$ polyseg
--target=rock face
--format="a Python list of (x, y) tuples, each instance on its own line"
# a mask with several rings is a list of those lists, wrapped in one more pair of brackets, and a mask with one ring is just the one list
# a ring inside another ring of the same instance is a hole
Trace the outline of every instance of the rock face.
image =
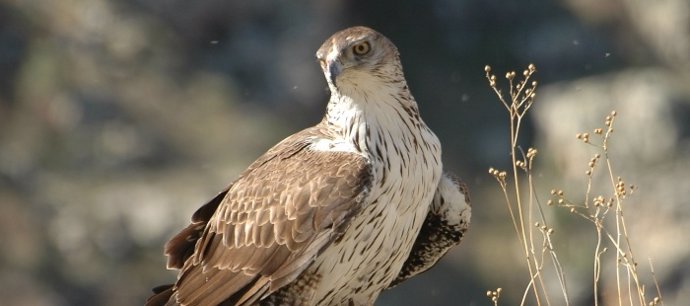
[(584, 150), (563, 150), (570, 147), (575, 132), (591, 132), (593, 128), (602, 127), (604, 118), (610, 111), (615, 110), (621, 115), (617, 118), (613, 153), (625, 154), (622, 162), (625, 169), (630, 169), (638, 163), (651, 165), (682, 159), (690, 152), (688, 119), (690, 119), (690, 102), (686, 91), (677, 83), (675, 75), (660, 69), (647, 69), (645, 70), (630, 70), (550, 85), (541, 90), (540, 97), (542, 102), (535, 112), (537, 129), (548, 149), (554, 151), (555, 162), (564, 167), (564, 174), (571, 178), (582, 176), (582, 166), (568, 161), (578, 161), (587, 160), (590, 154)]
[[(563, 184), (571, 191), (584, 191), (585, 174), (587, 162), (595, 152), (594, 148), (576, 145), (575, 132), (588, 132), (593, 135), (593, 128), (603, 127), (603, 118), (613, 110), (617, 111), (614, 133), (609, 145), (614, 174), (621, 176), (627, 183), (637, 185), (637, 191), (626, 199), (625, 213), (633, 248), (645, 281), (652, 286), (647, 258), (653, 259), (657, 277), (662, 286), (662, 295), (666, 289), (672, 293), (664, 297), (667, 304), (681, 304), (690, 298), (690, 279), (687, 274), (690, 255), (690, 244), (684, 242), (690, 229), (690, 208), (687, 201), (690, 196), (690, 181), (687, 174), (690, 170), (690, 96), (685, 85), (678, 82), (678, 76), (668, 70), (650, 68), (624, 71), (545, 86), (540, 93), (540, 106), (534, 109), (535, 121), (539, 148), (549, 156), (553, 168), (543, 171), (556, 171), (556, 175), (564, 178)], [(612, 188), (610, 181), (600, 169), (595, 177), (600, 183), (593, 187), (594, 196)], [(616, 278), (610, 269), (604, 276), (609, 283)], [(648, 286), (648, 296), (653, 297), (657, 293)], [(586, 278), (569, 284), (587, 284)], [(615, 286), (609, 286), (610, 296), (615, 290)], [(591, 135), (593, 144), (599, 140)], [(585, 257), (592, 254), (581, 254)]]

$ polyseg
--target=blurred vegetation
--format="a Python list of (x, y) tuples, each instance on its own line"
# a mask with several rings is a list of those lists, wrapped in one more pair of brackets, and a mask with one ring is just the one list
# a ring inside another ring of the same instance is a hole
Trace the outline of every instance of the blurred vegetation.
[[(380, 305), (487, 305), (486, 289), (502, 287), (501, 300), (504, 305), (518, 304), (528, 277), (500, 194), (487, 170), (491, 166), (507, 169), (510, 149), (507, 118), (485, 82), (483, 68), (488, 63), (497, 71), (514, 70), (533, 61), (539, 68), (540, 93), (527, 126), (524, 148), (536, 144), (544, 161), (533, 171), (546, 199), (552, 184), (578, 191), (589, 152), (581, 152), (573, 135), (596, 125), (611, 108), (619, 111), (616, 141), (611, 144), (614, 162), (639, 189), (630, 201), (627, 219), (639, 248), (638, 258), (652, 258), (667, 305), (679, 305), (690, 298), (690, 250), (685, 233), (690, 232), (690, 178), (690, 4), (686, 0), (646, 1), (633, 0), (487, 1), (297, 1), (70, 0), (8, 0), (0, 2), (0, 242), (0, 295), (6, 305), (141, 305), (153, 286), (174, 280), (174, 273), (164, 270), (163, 244), (203, 202), (224, 187), (258, 155), (284, 137), (319, 120), (329, 93), (313, 54), (325, 38), (344, 27), (360, 24), (375, 28), (394, 40), (401, 52), (406, 75), (426, 120), (443, 141), (445, 167), (463, 176), (473, 190), (474, 216), (470, 235), (438, 267), (383, 295)], [(591, 254), (581, 246), (593, 243), (591, 228), (553, 212), (549, 217), (557, 223), (555, 236), (574, 305), (591, 305)]]

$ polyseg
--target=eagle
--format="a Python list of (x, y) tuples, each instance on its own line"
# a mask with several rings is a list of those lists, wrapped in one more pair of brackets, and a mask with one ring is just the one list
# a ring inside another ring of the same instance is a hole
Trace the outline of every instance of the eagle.
[(440, 141), (422, 119), (416, 102), (408, 89), (397, 48), (388, 38), (373, 29), (360, 26), (339, 31), (326, 40), (318, 50), (316, 56), (326, 78), (331, 94), (324, 117), (319, 123), (285, 138), (250, 165), (235, 181), (194, 213), (190, 224), (166, 243), (167, 269), (180, 269), (176, 283), (157, 287), (145, 305), (373, 305), (380, 293), (430, 268), (455, 245), (459, 244), (470, 224), (471, 209), (468, 188), (460, 179), (442, 169)]

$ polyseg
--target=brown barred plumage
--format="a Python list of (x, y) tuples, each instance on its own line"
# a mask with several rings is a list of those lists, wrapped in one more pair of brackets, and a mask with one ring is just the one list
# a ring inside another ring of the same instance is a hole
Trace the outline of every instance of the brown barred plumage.
[(194, 213), (191, 224), (168, 242), (165, 248), (169, 268), (179, 268), (180, 272), (176, 284), (157, 287), (146, 305), (373, 305), (380, 292), (431, 267), (453, 246), (458, 244), (469, 225), (470, 211), (468, 194), (464, 184), (442, 173), (441, 148), (437, 138), (421, 119), (417, 105), (407, 87), (396, 47), (380, 33), (365, 27), (353, 27), (334, 34), (316, 52), (332, 94), (323, 120), (318, 124), (286, 138), (257, 160), (226, 189)]

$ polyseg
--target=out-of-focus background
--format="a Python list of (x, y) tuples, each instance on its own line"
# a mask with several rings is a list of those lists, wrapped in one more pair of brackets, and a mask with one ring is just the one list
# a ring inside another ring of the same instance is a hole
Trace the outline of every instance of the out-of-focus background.
[[(369, 25), (391, 38), (399, 47), (407, 78), (425, 119), (443, 141), (445, 167), (463, 176), (473, 191), (473, 225), (464, 242), (431, 271), (384, 294), (378, 305), (489, 305), (485, 290), (502, 287), (501, 305), (517, 305), (529, 278), (499, 189), (486, 169), (509, 167), (507, 115), (486, 84), (483, 67), (489, 63), (500, 78), (507, 69), (521, 71), (530, 63), (537, 64), (540, 89), (524, 130), (524, 145), (539, 148), (536, 180), (545, 200), (551, 187), (563, 188), (572, 200), (583, 200), (586, 165), (593, 151), (575, 139), (574, 134), (602, 126), (604, 116), (616, 108), (619, 117), (611, 147), (615, 170), (638, 189), (626, 203), (626, 217), (649, 297), (655, 296), (646, 259), (651, 258), (667, 305), (683, 305), (690, 299), (690, 177), (690, 1), (678, 0), (451, 1), (299, 1), (7, 0), (0, 2), (0, 270), (1, 305), (141, 305), (153, 286), (174, 280), (175, 274), (164, 269), (163, 242), (188, 222), (191, 212), (228, 184), (250, 162), (283, 137), (319, 121), (329, 93), (313, 54), (331, 33), (352, 25)], [(594, 229), (586, 222), (548, 208), (573, 305), (591, 305)], [(609, 269), (603, 276), (603, 301), (613, 301), (615, 282)]]

